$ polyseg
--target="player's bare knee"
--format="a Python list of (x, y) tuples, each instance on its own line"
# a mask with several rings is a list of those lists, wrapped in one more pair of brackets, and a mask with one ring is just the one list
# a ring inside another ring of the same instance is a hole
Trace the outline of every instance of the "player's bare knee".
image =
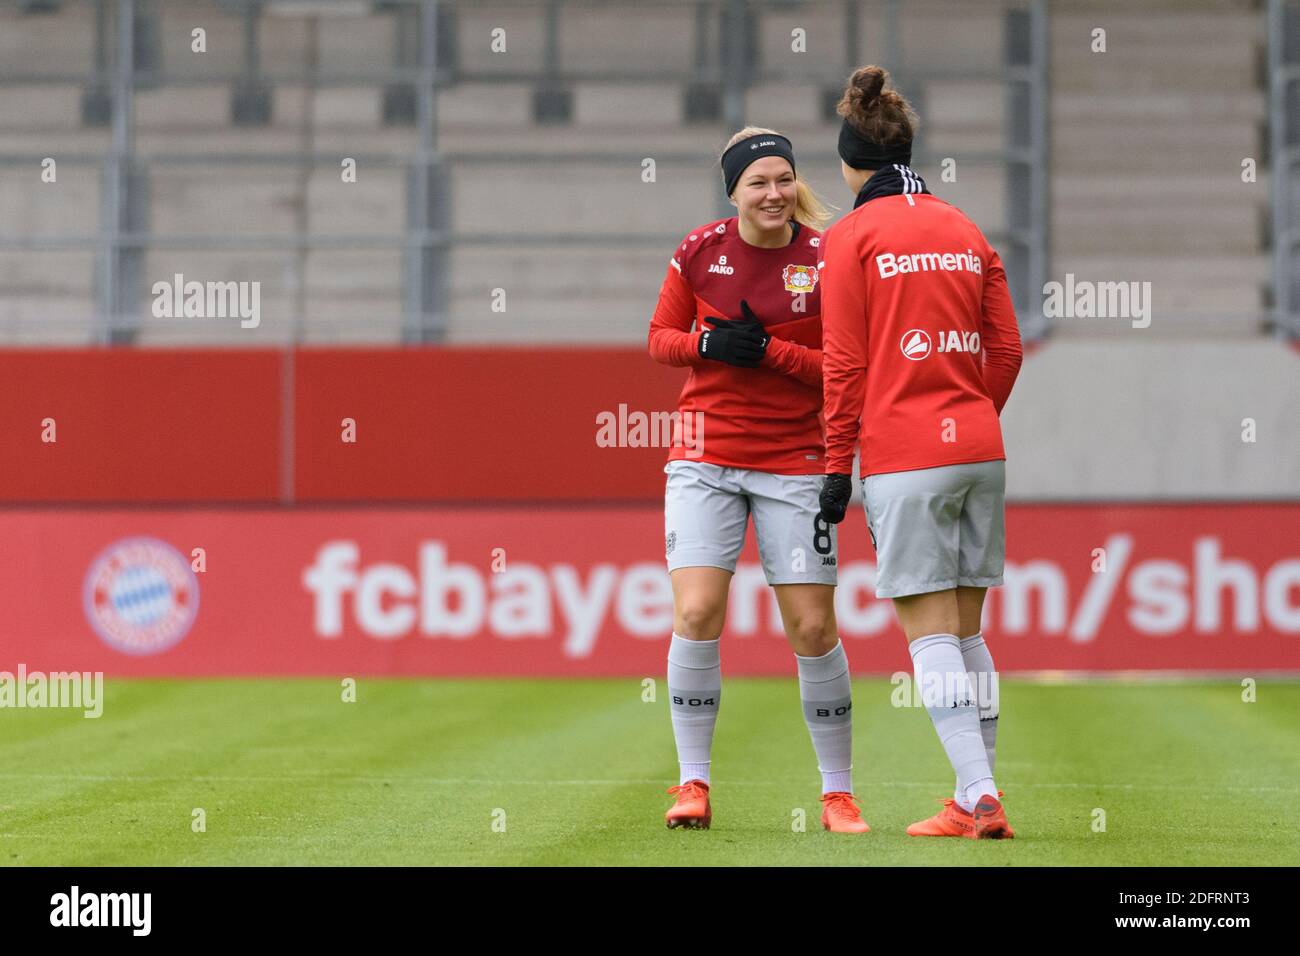
[(676, 613), (677, 634), (692, 640), (713, 640), (719, 636), (726, 609), (710, 602), (686, 602), (678, 607)]
[(809, 613), (789, 621), (786, 625), (787, 635), (796, 653), (801, 656), (821, 656), (833, 649), (838, 640), (833, 615), (818, 613)]

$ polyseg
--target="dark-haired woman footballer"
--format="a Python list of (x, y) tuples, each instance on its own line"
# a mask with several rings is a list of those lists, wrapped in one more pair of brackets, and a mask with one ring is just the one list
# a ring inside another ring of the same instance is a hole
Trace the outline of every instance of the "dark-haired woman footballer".
[(847, 659), (836, 632), (833, 603), (836, 568), (835, 530), (819, 518), (818, 493), (824, 471), (821, 405), (819, 272), (821, 235), (816, 229), (830, 217), (809, 187), (797, 177), (791, 141), (772, 130), (750, 127), (733, 136), (721, 158), (724, 185), (738, 215), (690, 230), (672, 256), (649, 332), (649, 352), (658, 362), (691, 368), (679, 401), (682, 428), (666, 467), (665, 515), (666, 551), (674, 598), (674, 628), (667, 662), (671, 715), (680, 766), (675, 805), (665, 815), (668, 827), (708, 828), (712, 815), (709, 797), (711, 747), (721, 693), (719, 644), (730, 583), (752, 514), (764, 573), (775, 591), (783, 625), (796, 656), (803, 710), (822, 775), (823, 826), (837, 832), (866, 832), (851, 786), (851, 700)]
[(854, 445), (859, 445), (865, 509), (877, 557), (876, 597), (892, 599), (914, 663), (917, 686), (957, 777), (956, 792), (938, 815), (907, 828), (910, 835), (1006, 838), (1013, 836), (992, 775), (998, 704), (992, 660), (979, 629), (986, 588), (1003, 583), (1005, 453), (998, 419), (1022, 363), (1019, 333), (1000, 258), (965, 214), (933, 195), (909, 164), (916, 117), (901, 95), (885, 88), (886, 71), (870, 65), (854, 72), (838, 108), (843, 121), (838, 145), (845, 182), (856, 194), (854, 209), (827, 232), (823, 276), (823, 363), (827, 448), (822, 514), (833, 524), (842, 520), (849, 500)]

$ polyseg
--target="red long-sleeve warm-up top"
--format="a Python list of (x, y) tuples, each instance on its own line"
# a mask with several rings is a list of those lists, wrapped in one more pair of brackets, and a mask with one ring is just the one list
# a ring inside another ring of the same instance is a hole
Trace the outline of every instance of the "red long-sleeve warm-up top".
[[(751, 245), (739, 235), (736, 217), (703, 225), (686, 236), (671, 259), (649, 329), (648, 352), (658, 362), (691, 368), (678, 402), (682, 418), (703, 412), (702, 452), (688, 455), (681, 443), (671, 448), (669, 460), (687, 458), (719, 465), (783, 474), (823, 474), (820, 290), (819, 271), (821, 233), (798, 224), (790, 244), (769, 249)], [(747, 301), (771, 338), (758, 368), (737, 367), (699, 356), (698, 341), (706, 318), (740, 319), (742, 299)]]
[(980, 231), (960, 210), (928, 193), (879, 196), (860, 205), (826, 232), (822, 276), (823, 367), (828, 473), (850, 473), (855, 444), (859, 444), (861, 476), (1005, 458), (999, 418), (1023, 359), (1019, 332), (1001, 261)]

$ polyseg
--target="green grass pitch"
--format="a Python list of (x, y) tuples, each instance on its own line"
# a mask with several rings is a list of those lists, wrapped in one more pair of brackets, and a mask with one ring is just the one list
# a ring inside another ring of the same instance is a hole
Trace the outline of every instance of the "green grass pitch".
[[(821, 830), (818, 776), (792, 678), (726, 680), (714, 750), (712, 830), (668, 831), (662, 821), (677, 770), (663, 680), (655, 702), (644, 702), (640, 680), (358, 680), (356, 703), (342, 702), (340, 682), (327, 680), (108, 680), (102, 718), (65, 710), (0, 710), (0, 860), (7, 865), (269, 865), (300, 864), (611, 865), (1271, 865), (1300, 863), (1300, 832), (1293, 812), (1300, 789), (1300, 683), (1259, 681), (1257, 702), (1245, 703), (1237, 682), (1046, 684), (1004, 680), (997, 777), (1017, 838), (1009, 841), (908, 838), (906, 825), (937, 810), (935, 798), (951, 794), (952, 776), (924, 710), (890, 706), (891, 685), (882, 678), (855, 681), (855, 783), (873, 832), (856, 837)], [(205, 832), (191, 827), (196, 808), (204, 810)], [(1095, 809), (1105, 812), (1105, 832), (1094, 831)]]

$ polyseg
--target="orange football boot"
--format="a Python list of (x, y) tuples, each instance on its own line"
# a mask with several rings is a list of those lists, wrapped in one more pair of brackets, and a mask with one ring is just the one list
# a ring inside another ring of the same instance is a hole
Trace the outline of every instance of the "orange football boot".
[[(976, 839), (987, 838), (995, 839), (1015, 836), (1006, 820), (1001, 804), (993, 797), (984, 795), (977, 804), (977, 811), (988, 800), (992, 804), (983, 811), (986, 815), (985, 832), (981, 833), (976, 816), (965, 810), (952, 798), (942, 798), (943, 809), (933, 817), (910, 825), (905, 832), (913, 836), (946, 836)], [(998, 791), (998, 797), (1002, 796), (1002, 791)]]
[(975, 838), (975, 824), (973, 816), (962, 808), (953, 798), (942, 798), (943, 809), (937, 814), (928, 819), (911, 824), (905, 832), (912, 836), (939, 836)]
[(709, 800), (709, 784), (697, 779), (692, 779), (683, 784), (669, 788), (667, 793), (676, 795), (676, 803), (667, 812), (665, 817), (667, 828), (709, 829), (711, 822), (711, 808)]
[(1003, 807), (997, 797), (986, 794), (980, 797), (975, 806), (973, 813), (975, 839), (1010, 839), (1014, 837), (1014, 833), (1006, 817)]
[(869, 832), (870, 828), (866, 822), (862, 820), (859, 808), (854, 804), (860, 801), (853, 794), (846, 792), (832, 792), (824, 794), (821, 798), (824, 805), (822, 817), (823, 828), (829, 831), (840, 833), (862, 833)]

